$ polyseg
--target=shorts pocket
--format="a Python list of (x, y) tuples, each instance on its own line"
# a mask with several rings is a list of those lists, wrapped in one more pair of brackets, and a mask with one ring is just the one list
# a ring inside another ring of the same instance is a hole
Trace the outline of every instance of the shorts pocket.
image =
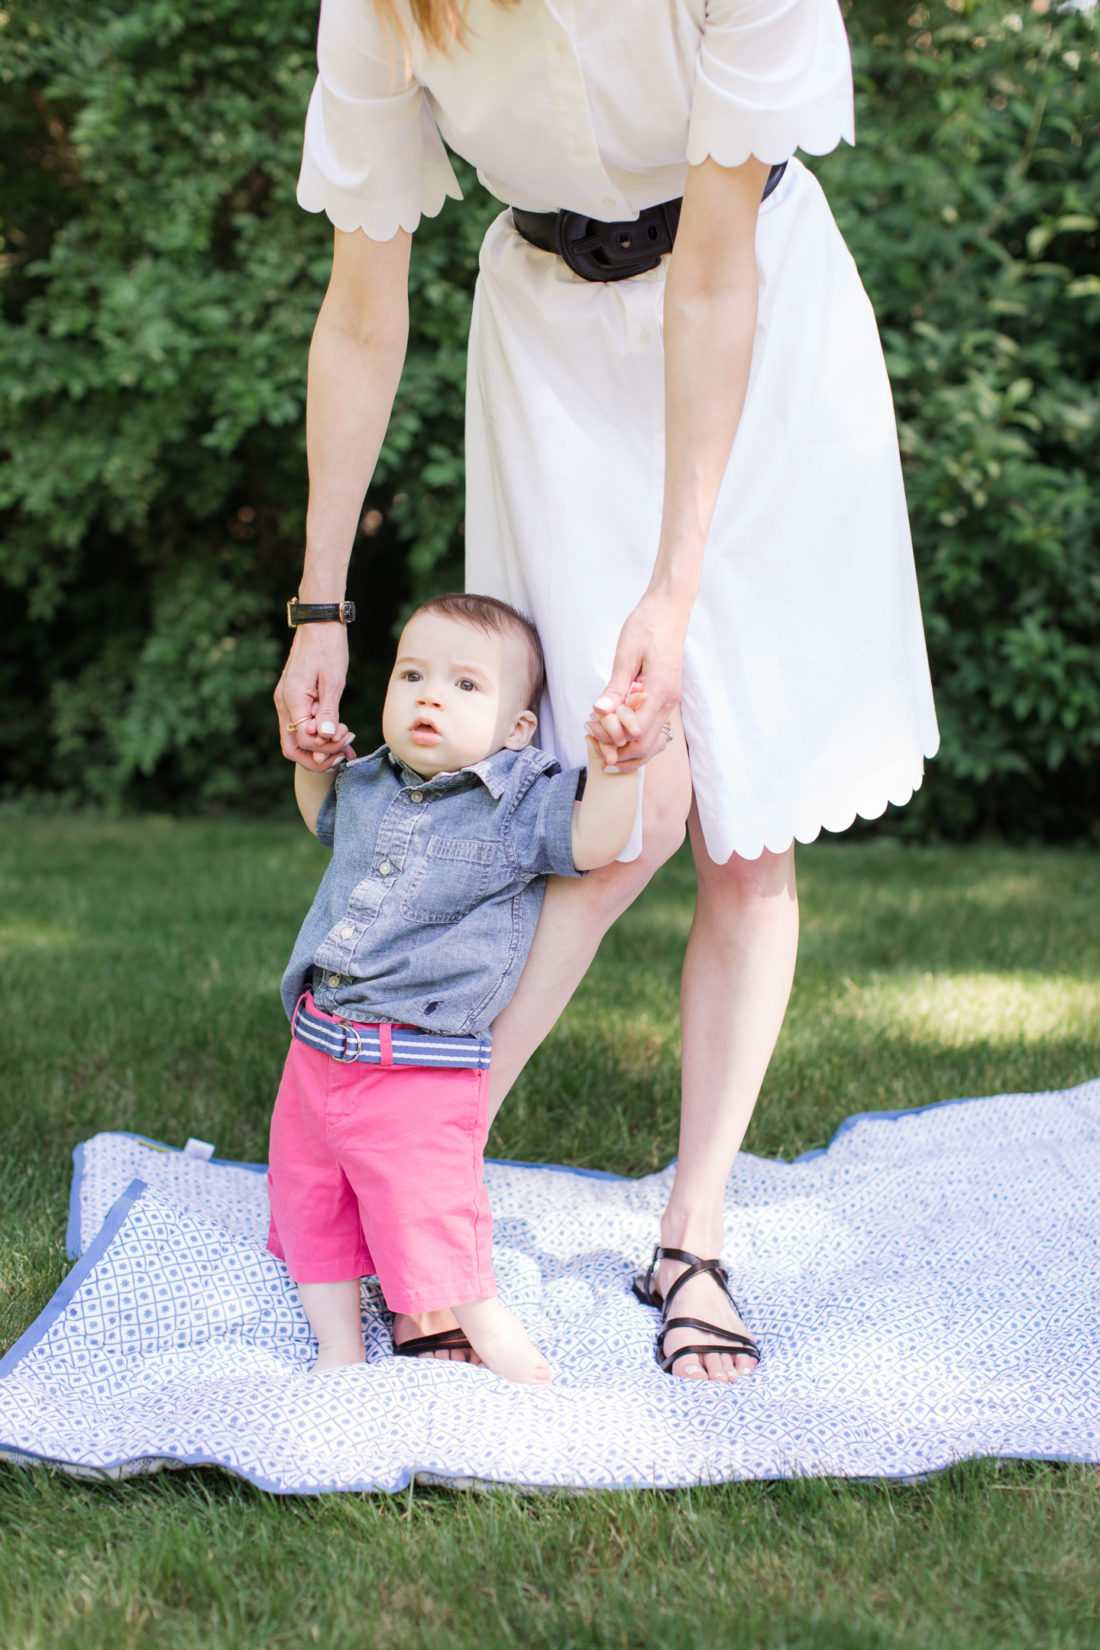
[(429, 838), (423, 859), (411, 873), (401, 904), (402, 914), (410, 920), (425, 923), (455, 923), (469, 913), (487, 894), (492, 884), (492, 872), (499, 851), (495, 842), (476, 839), (454, 839), (434, 836)]

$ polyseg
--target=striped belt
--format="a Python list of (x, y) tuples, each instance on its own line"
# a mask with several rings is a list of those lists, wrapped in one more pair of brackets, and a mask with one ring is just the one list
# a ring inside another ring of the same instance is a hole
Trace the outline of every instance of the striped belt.
[(295, 1038), (343, 1063), (365, 1062), (381, 1065), (444, 1067), (485, 1070), (490, 1066), (491, 1036), (474, 1037), (449, 1036), (391, 1024), (365, 1025), (335, 1020), (310, 1010), (304, 998), (298, 1002), (291, 1023), (292, 1034)]

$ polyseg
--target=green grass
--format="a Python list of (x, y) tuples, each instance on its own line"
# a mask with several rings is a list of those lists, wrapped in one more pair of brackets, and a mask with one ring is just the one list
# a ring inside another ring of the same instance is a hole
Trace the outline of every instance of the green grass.
[[(212, 1471), (187, 1471), (113, 1487), (0, 1467), (0, 1644), (7, 1650), (113, 1647), (412, 1646), (717, 1646), (1092, 1650), (1100, 1643), (1100, 1474), (1088, 1468), (976, 1462), (920, 1485), (811, 1482), (731, 1486), (671, 1494), (527, 1498), (417, 1491), (409, 1496), (273, 1499)], [(0, 1113), (6, 1148), (0, 1168), (0, 1344), (9, 1345), (43, 1306), (67, 1270), (62, 1247), (73, 1144), (98, 1129), (137, 1129), (180, 1144), (192, 1133), (215, 1141), (220, 1155), (260, 1159), (286, 1039), (277, 979), (324, 856), (300, 829), (155, 820), (108, 825), (66, 820), (6, 829), (0, 849), (0, 966), (7, 989)], [(823, 1143), (852, 1111), (920, 1105), (960, 1095), (1067, 1087), (1100, 1069), (1100, 866), (1087, 851), (919, 848), (882, 841), (816, 846), (800, 854), (803, 936), (796, 993), (747, 1148), (784, 1157)], [(679, 859), (615, 929), (561, 1026), (527, 1071), (490, 1144), (495, 1154), (643, 1173), (674, 1154), (677, 1104), (677, 964), (690, 915), (691, 869)]]

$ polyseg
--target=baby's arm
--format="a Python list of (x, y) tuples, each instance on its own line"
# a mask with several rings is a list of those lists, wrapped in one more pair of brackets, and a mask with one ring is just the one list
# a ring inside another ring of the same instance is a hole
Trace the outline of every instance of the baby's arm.
[(313, 772), (295, 763), (294, 774), (295, 797), (302, 817), (309, 830), (316, 835), (317, 821), (322, 804), (336, 777), (336, 771)]
[(593, 739), (587, 738), (589, 761), (584, 795), (574, 809), (572, 823), (572, 848), (574, 864), (578, 871), (595, 869), (610, 863), (617, 858), (629, 840), (636, 815), (640, 781), (640, 770), (625, 772), (605, 770), (600, 748)]
[[(317, 835), (317, 822), (321, 807), (340, 770), (344, 765), (344, 761), (338, 758), (335, 764), (330, 766), (324, 771), (312, 771), (297, 763), (294, 769), (295, 797), (304, 822), (313, 834)], [(350, 747), (354, 736), (341, 723), (334, 738), (344, 738), (344, 746), (341, 756), (353, 760), (353, 753)]]

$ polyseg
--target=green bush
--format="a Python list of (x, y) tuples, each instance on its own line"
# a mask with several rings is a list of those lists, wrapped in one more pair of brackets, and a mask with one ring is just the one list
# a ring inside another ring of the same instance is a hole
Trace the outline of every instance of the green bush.
[(830, 195), (876, 307), (894, 387), (944, 748), (913, 818), (957, 829), (987, 825), (1052, 833), (1089, 826), (1100, 798), (1093, 771), (1100, 739), (1100, 497), (1093, 482), (1100, 464), (1100, 277), (1096, 257), (1100, 154), (1094, 138), (1100, 105), (1100, 36), (1094, 16), (955, 1), (952, 5), (917, 5), (899, 32), (893, 6), (863, 10), (855, 47), (860, 144), (824, 163)]
[[(231, 1), (26, 0), (0, 24), (1, 390), (4, 406), (0, 485), (10, 642), (1, 665), (3, 794), (46, 793), (113, 806), (264, 802), (285, 790), (269, 695), (285, 640), (279, 606), (296, 582), (304, 498), (303, 400), (307, 340), (328, 270), (329, 227), (293, 204), (302, 117), (313, 73), (313, 16), (287, 0), (243, 10)], [(916, 828), (1081, 831), (1096, 808), (1095, 751), (1100, 740), (1096, 464), (1098, 152), (1091, 131), (1100, 97), (1096, 18), (1034, 4), (1014, 15), (994, 0), (942, 0), (905, 12), (885, 3), (852, 9), (860, 146), (816, 162), (874, 299), (894, 379), (944, 745), (910, 821)], [(418, 591), (459, 578), (464, 350), (478, 240), (496, 206), (460, 167), (468, 201), (421, 225), (413, 258), (411, 351), (353, 563), (350, 593), (363, 604), (348, 718), (367, 739), (377, 730), (378, 672), (399, 607)]]

